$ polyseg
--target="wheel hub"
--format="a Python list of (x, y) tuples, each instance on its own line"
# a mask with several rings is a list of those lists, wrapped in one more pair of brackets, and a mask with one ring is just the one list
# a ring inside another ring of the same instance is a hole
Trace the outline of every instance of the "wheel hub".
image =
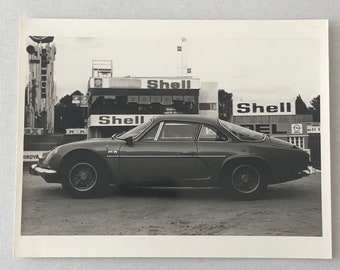
[(249, 176), (247, 175), (243, 175), (242, 174), (241, 179), (243, 183), (248, 183), (249, 181)]
[(86, 180), (88, 178), (88, 174), (85, 172), (81, 172), (80, 177), (81, 180)]

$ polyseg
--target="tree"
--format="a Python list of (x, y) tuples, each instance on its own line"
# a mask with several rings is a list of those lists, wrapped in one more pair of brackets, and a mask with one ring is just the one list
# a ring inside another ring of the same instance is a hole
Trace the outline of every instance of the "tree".
[(222, 89), (221, 89), (219, 90), (218, 91), (218, 111), (219, 119), (230, 121), (232, 113), (232, 93), (229, 93)]
[(297, 115), (302, 114), (310, 114), (310, 112), (305, 103), (302, 99), (300, 95), (298, 95), (295, 102), (296, 109), (296, 113)]
[(318, 95), (318, 96), (314, 98), (310, 101), (311, 107), (309, 107), (309, 109), (311, 112), (313, 116), (313, 121), (316, 122), (320, 122), (320, 95)]
[(83, 112), (83, 108), (77, 106), (76, 104), (72, 103), (72, 97), (75, 95), (82, 95), (82, 93), (78, 90), (77, 90), (70, 95), (67, 95), (61, 98), (57, 104), (55, 106), (55, 131), (58, 132), (64, 133), (66, 128), (82, 128), (86, 125), (84, 123)]

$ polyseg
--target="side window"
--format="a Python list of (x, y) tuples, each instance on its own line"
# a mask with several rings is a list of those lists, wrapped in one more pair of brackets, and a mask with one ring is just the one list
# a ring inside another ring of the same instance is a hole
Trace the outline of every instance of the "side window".
[(201, 141), (228, 141), (228, 138), (223, 134), (216, 129), (209, 126), (203, 125), (200, 132), (198, 140)]
[(150, 141), (154, 141), (159, 127), (159, 124), (157, 124), (157, 125), (152, 128), (152, 129), (147, 132), (147, 134), (142, 137), (141, 141), (146, 141), (144, 142)]
[(200, 124), (193, 123), (169, 122), (165, 122), (161, 131), (159, 135), (158, 141), (182, 141), (195, 140), (195, 136), (196, 136), (199, 125)]

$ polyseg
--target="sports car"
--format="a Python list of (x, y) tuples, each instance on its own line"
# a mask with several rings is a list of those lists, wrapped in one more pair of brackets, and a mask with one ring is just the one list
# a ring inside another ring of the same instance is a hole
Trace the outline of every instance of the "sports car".
[(216, 187), (225, 189), (225, 193), (240, 199), (255, 199), (261, 197), (264, 191), (268, 185), (290, 181), (308, 175), (309, 154), (305, 151), (288, 142), (245, 128), (223, 120), (194, 115), (165, 115), (156, 117), (122, 134), (116, 134), (109, 138), (96, 138), (62, 145), (53, 149), (37, 164), (32, 165), (30, 170), (31, 174), (40, 175), (49, 183), (61, 183), (66, 192), (75, 197), (91, 197), (103, 195), (108, 191), (109, 184), (119, 187), (154, 186)]

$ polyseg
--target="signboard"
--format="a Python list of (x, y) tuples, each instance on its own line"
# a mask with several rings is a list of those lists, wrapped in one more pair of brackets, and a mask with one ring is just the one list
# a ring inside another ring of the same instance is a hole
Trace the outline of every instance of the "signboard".
[(291, 134), (303, 134), (303, 124), (291, 124)]
[(194, 96), (184, 96), (184, 101), (187, 102), (194, 103), (195, 101)]
[(72, 95), (72, 103), (77, 105), (78, 107), (80, 105), (81, 95)]
[(200, 89), (201, 87), (200, 80), (198, 79), (187, 79), (179, 78), (181, 79), (167, 78), (143, 78), (142, 81), (142, 88), (149, 89), (161, 89), (159, 90), (166, 89)]
[(89, 127), (94, 126), (136, 126), (148, 121), (156, 115), (91, 115), (88, 120), (88, 125)]
[(42, 128), (24, 128), (24, 134), (27, 135), (43, 135), (44, 133), (44, 129)]
[(200, 79), (196, 78), (169, 78), (165, 77), (161, 78), (154, 78), (150, 77), (146, 78), (136, 78), (130, 77), (132, 78), (126, 77), (128, 78), (90, 78), (90, 82), (89, 84), (91, 88), (113, 88), (144, 89), (201, 89)]
[(151, 103), (150, 98), (150, 96), (141, 96), (139, 97), (140, 101), (140, 104), (150, 104)]
[(287, 130), (284, 125), (268, 123), (263, 123), (259, 124), (240, 124), (240, 126), (262, 133), (270, 135), (285, 135), (287, 134)]
[(173, 96), (173, 101), (183, 101), (184, 100), (183, 96)]
[(303, 136), (307, 136), (306, 129), (306, 124), (304, 123), (298, 123), (294, 124), (286, 123), (240, 123), (239, 125), (246, 128), (262, 133), (270, 135), (283, 136), (288, 135), (286, 136), (296, 135)]
[(162, 104), (165, 105), (171, 105), (173, 104), (172, 97), (173, 96), (162, 96)]
[(123, 78), (103, 77), (97, 78), (91, 77), (89, 83), (90, 88), (127, 88), (132, 89), (141, 88), (141, 79), (139, 78)]
[(33, 162), (38, 161), (39, 157), (40, 155), (40, 158), (43, 154), (44, 153), (48, 151), (24, 151), (23, 156), (23, 161), (26, 162)]
[(77, 106), (84, 107), (88, 107), (87, 96), (85, 95), (72, 95), (72, 103), (76, 105)]
[(139, 99), (139, 97), (137, 96), (128, 96), (128, 103), (138, 103)]
[(66, 135), (76, 135), (83, 134), (87, 134), (87, 129), (85, 128), (69, 128), (71, 129), (66, 129)]
[(321, 130), (320, 126), (316, 126), (308, 125), (307, 128), (307, 133), (320, 133), (321, 131)]
[(160, 96), (151, 96), (151, 100), (150, 98), (151, 103), (161, 103), (162, 101), (162, 97)]
[(295, 101), (290, 101), (268, 102), (261, 101), (257, 102), (250, 102), (240, 101), (238, 102), (234, 100), (233, 103), (233, 115), (236, 116), (244, 116), (267, 115), (295, 115)]

